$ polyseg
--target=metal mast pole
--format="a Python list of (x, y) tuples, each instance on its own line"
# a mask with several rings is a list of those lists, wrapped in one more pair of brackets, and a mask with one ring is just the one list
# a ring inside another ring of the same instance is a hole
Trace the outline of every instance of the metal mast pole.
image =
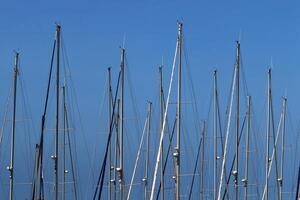
[(214, 164), (214, 184), (213, 188), (214, 196), (214, 200), (218, 199), (217, 198), (217, 193), (216, 195), (217, 189), (217, 94), (217, 70), (215, 70), (214, 73), (214, 104), (213, 102), (214, 108), (214, 118), (213, 122), (214, 146), (214, 156), (213, 160)]
[(125, 59), (125, 50), (123, 47), (121, 50), (121, 90), (121, 107), (120, 132), (120, 166), (118, 170), (119, 172), (120, 178), (119, 182), (120, 186), (120, 200), (123, 200), (124, 190), (123, 179), (124, 179), (123, 159), (124, 152), (123, 151), (123, 146), (124, 128), (124, 85), (125, 79), (124, 75)]
[(13, 93), (14, 91), (13, 102), (13, 108), (12, 123), (11, 142), (11, 150), (10, 161), (10, 165), (7, 169), (9, 170), (10, 174), (9, 179), (10, 177), (10, 186), (9, 199), (12, 200), (14, 199), (13, 195), (14, 189), (14, 155), (15, 131), (15, 125), (16, 119), (15, 121), (16, 116), (17, 90), (17, 79), (18, 73), (19, 57), (19, 53), (16, 52), (15, 57), (14, 76)]
[(146, 165), (145, 172), (145, 177), (143, 178), (144, 186), (144, 199), (147, 200), (147, 196), (148, 180), (148, 176), (149, 160), (149, 148), (150, 138), (151, 124), (151, 120), (152, 106), (152, 102), (148, 102), (148, 125), (147, 123), (148, 129), (147, 134), (146, 151), (146, 158), (145, 167)]
[(201, 190), (200, 194), (201, 198), (199, 199), (204, 200), (204, 166), (205, 150), (205, 137), (206, 125), (206, 121), (203, 122), (202, 137), (202, 158), (201, 173)]
[[(111, 120), (112, 106), (112, 97), (111, 92), (112, 88), (111, 87), (111, 67), (109, 67), (108, 70), (108, 110), (109, 108), (108, 117), (108, 132), (110, 133)], [(111, 141), (113, 140), (110, 140), (108, 156), (109, 158), (109, 164), (108, 169), (109, 167), (108, 174), (108, 200), (111, 200), (111, 186), (112, 168), (112, 143)]]
[(56, 28), (56, 35), (57, 49), (56, 53), (57, 53), (56, 57), (57, 61), (56, 82), (56, 111), (55, 138), (55, 149), (53, 158), (54, 160), (54, 199), (57, 200), (58, 198), (58, 146), (59, 128), (59, 83), (60, 65), (60, 32), (61, 28), (60, 25), (57, 25)]
[(182, 28), (183, 24), (180, 22), (178, 22), (178, 42), (179, 54), (178, 73), (178, 85), (177, 104), (177, 143), (175, 149), (174, 158), (175, 156), (175, 200), (179, 200), (180, 198), (180, 142), (181, 122), (181, 75), (182, 55)]
[[(162, 64), (159, 68), (160, 84), (160, 132), (162, 132), (163, 124), (163, 114), (164, 110), (163, 95), (163, 85), (162, 68), (163, 67)], [(161, 170), (161, 200), (164, 200), (164, 166), (163, 145), (163, 141), (162, 139), (161, 150), (160, 160), (161, 166), (160, 165)]]
[(282, 196), (283, 182), (284, 165), (284, 155), (285, 141), (286, 117), (286, 108), (287, 98), (285, 97), (283, 97), (283, 111), (282, 118), (283, 116), (282, 127), (282, 136), (281, 153), (281, 161), (280, 178), (278, 179), (279, 185), (279, 191), (280, 197), (279, 195), (279, 200), (282, 200)]
[(269, 69), (268, 72), (268, 105), (267, 118), (267, 122), (266, 139), (266, 147), (267, 145), (266, 154), (266, 164), (265, 179), (266, 191), (265, 200), (268, 200), (268, 174), (270, 161), (269, 154), (269, 146), (270, 130), (271, 106), (271, 69)]
[(236, 127), (235, 134), (236, 132), (236, 137), (235, 141), (236, 141), (235, 147), (236, 145), (236, 150), (235, 154), (236, 154), (235, 164), (235, 168), (233, 172), (234, 178), (235, 178), (234, 182), (235, 194), (235, 199), (238, 200), (238, 174), (239, 148), (238, 150), (239, 144), (239, 94), (240, 90), (239, 92), (240, 66), (240, 43), (238, 40), (236, 43), (236, 117)]
[(65, 166), (65, 142), (66, 126), (66, 117), (65, 100), (65, 84), (62, 88), (63, 107), (62, 111), (63, 125), (62, 123), (63, 128), (62, 143), (62, 200), (65, 200), (65, 176), (67, 172)]
[(117, 177), (117, 173), (118, 157), (120, 152), (118, 147), (119, 141), (119, 117), (120, 99), (117, 99), (117, 107), (116, 118), (114, 119), (116, 124), (116, 132), (115, 139), (114, 156), (114, 175), (113, 184), (114, 200), (118, 199), (117, 198), (117, 189), (116, 185)]
[(248, 109), (247, 114), (247, 123), (246, 140), (246, 150), (245, 167), (245, 178), (241, 181), (244, 182), (244, 199), (247, 200), (248, 198), (248, 172), (249, 154), (250, 132), (250, 126), (251, 108), (251, 96), (247, 96), (247, 105)]

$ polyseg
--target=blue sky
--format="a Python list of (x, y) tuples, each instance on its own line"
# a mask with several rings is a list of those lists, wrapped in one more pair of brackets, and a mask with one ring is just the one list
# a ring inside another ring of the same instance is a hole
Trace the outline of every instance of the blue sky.
[(139, 111), (144, 116), (147, 99), (154, 100), (157, 94), (158, 68), (163, 58), (165, 66), (167, 83), (175, 47), (177, 28), (176, 20), (181, 20), (184, 24), (184, 39), (197, 95), (199, 99), (200, 115), (202, 119), (206, 117), (209, 92), (213, 70), (217, 68), (219, 72), (220, 93), (224, 96), (223, 108), (227, 102), (235, 54), (235, 41), (239, 38), (241, 42), (243, 66), (249, 92), (252, 96), (259, 118), (264, 117), (267, 69), (271, 64), (273, 69), (274, 107), (278, 116), (281, 108), (281, 95), (287, 95), (293, 124), (295, 128), (298, 123), (300, 110), (298, 105), (299, 99), (300, 53), (300, 3), (296, 1), (160, 1), (153, 0), (149, 1), (58, 1), (1, 1), (0, 6), (0, 81), (0, 105), (4, 105), (0, 111), (2, 116), (4, 111), (5, 99), (8, 93), (12, 69), (14, 50), (18, 50), (21, 55), (21, 66), (29, 97), (35, 126), (38, 131), (42, 109), (47, 77), (56, 22), (62, 24), (63, 38), (66, 49), (85, 129), (92, 135), (87, 135), (88, 140), (92, 140), (93, 135), (99, 130), (99, 114), (97, 110), (100, 106), (106, 77), (106, 68), (112, 65), (115, 78), (119, 68), (120, 56), (120, 48), (125, 40), (127, 58)]

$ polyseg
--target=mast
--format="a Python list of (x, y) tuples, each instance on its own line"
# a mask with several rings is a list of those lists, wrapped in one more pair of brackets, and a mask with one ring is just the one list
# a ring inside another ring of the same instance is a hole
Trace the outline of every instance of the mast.
[(284, 161), (284, 155), (285, 141), (286, 117), (286, 108), (287, 98), (285, 97), (283, 97), (283, 110), (282, 117), (283, 115), (282, 128), (282, 136), (281, 153), (281, 159), (280, 174), (280, 178), (278, 179), (279, 185), (279, 200), (282, 200), (282, 195), (283, 183)]
[(123, 149), (124, 125), (124, 85), (125, 79), (124, 75), (125, 59), (125, 50), (123, 47), (121, 50), (121, 90), (121, 105), (120, 128), (120, 163), (119, 172), (120, 178), (119, 182), (120, 186), (120, 200), (123, 200), (124, 190), (123, 180), (124, 176), (123, 167), (123, 157), (124, 151), (123, 153)]
[(17, 81), (19, 60), (19, 54), (20, 53), (16, 52), (15, 57), (14, 75), (13, 92), (13, 108), (12, 123), (11, 142), (11, 149), (10, 162), (10, 166), (8, 167), (7, 168), (10, 174), (9, 179), (10, 177), (10, 182), (9, 199), (12, 200), (14, 199), (13, 192), (14, 194), (14, 153), (15, 147), (14, 149), (15, 139), (15, 125), (16, 119), (15, 121), (16, 116), (17, 90)]
[(148, 182), (149, 159), (149, 148), (150, 138), (151, 124), (151, 120), (152, 106), (152, 102), (149, 101), (148, 104), (148, 122), (147, 126), (148, 126), (146, 147), (146, 158), (145, 167), (146, 165), (145, 172), (145, 177), (143, 178), (144, 186), (144, 199), (146, 200), (148, 199), (147, 194)]
[(247, 200), (248, 198), (248, 172), (249, 154), (250, 132), (250, 126), (251, 108), (251, 96), (247, 96), (247, 104), (248, 110), (246, 116), (247, 114), (247, 123), (246, 140), (246, 146), (245, 169), (245, 178), (241, 181), (244, 182), (244, 200)]
[(265, 183), (266, 191), (265, 200), (268, 200), (268, 183), (269, 185), (268, 174), (270, 161), (269, 154), (269, 144), (270, 134), (270, 130), (271, 106), (271, 67), (268, 71), (268, 105), (267, 118), (267, 122), (266, 139), (266, 147), (267, 145), (266, 154), (266, 164), (265, 179)]
[(235, 151), (236, 156), (235, 163), (235, 167), (233, 173), (235, 179), (234, 180), (235, 195), (235, 199), (238, 200), (238, 177), (239, 151), (238, 146), (239, 148), (239, 92), (240, 72), (240, 42), (238, 41), (236, 41), (236, 111), (235, 118), (236, 116), (236, 121), (235, 126), (236, 124), (235, 131), (236, 135), (235, 142), (236, 142), (235, 147), (236, 148)]
[(62, 123), (63, 127), (62, 144), (62, 200), (65, 200), (65, 179), (67, 171), (66, 172), (65, 163), (65, 144), (66, 126), (66, 117), (65, 100), (65, 84), (62, 88), (63, 107), (62, 111), (63, 125)]
[(214, 171), (214, 184), (213, 189), (214, 195), (213, 199), (216, 200), (217, 198), (217, 193), (216, 195), (217, 189), (217, 169), (218, 171), (217, 162), (217, 97), (218, 93), (217, 84), (217, 70), (214, 70), (214, 104), (213, 102), (214, 108), (214, 118), (213, 122), (214, 146), (214, 155), (213, 159)]
[(182, 55), (182, 28), (183, 24), (180, 22), (178, 22), (178, 44), (179, 54), (178, 73), (178, 86), (177, 91), (178, 89), (177, 100), (177, 144), (176, 144), (174, 156), (175, 160), (175, 200), (179, 200), (180, 198), (180, 146), (181, 118), (181, 75)]
[[(108, 117), (108, 131), (110, 132), (111, 119), (112, 111), (112, 97), (111, 76), (111, 67), (109, 67), (108, 70), (108, 110), (109, 108)], [(108, 169), (109, 167), (108, 174), (108, 200), (111, 200), (111, 186), (112, 168), (112, 143), (111, 141), (113, 140), (110, 140), (109, 149), (109, 153), (108, 151), (109, 157), (109, 164)]]
[(201, 173), (201, 193), (200, 191), (201, 198), (199, 199), (204, 200), (204, 166), (205, 150), (205, 137), (206, 125), (206, 121), (203, 121), (202, 137), (203, 144), (202, 147), (202, 158)]
[(60, 25), (57, 25), (56, 28), (56, 35), (57, 49), (56, 53), (57, 53), (56, 57), (57, 61), (56, 77), (56, 112), (55, 131), (55, 145), (54, 156), (52, 157), (54, 161), (54, 199), (57, 200), (58, 198), (58, 147), (59, 127), (59, 88), (60, 62), (60, 33), (61, 29)]
[[(159, 68), (160, 86), (160, 120), (160, 132), (162, 135), (163, 123), (163, 114), (164, 110), (163, 95), (163, 82), (162, 69), (163, 65), (162, 64)], [(160, 164), (161, 183), (161, 200), (164, 200), (164, 166), (163, 145), (163, 139), (162, 141), (161, 147), (161, 151), (160, 160), (161, 160)]]
[(116, 126), (116, 134), (115, 139), (114, 156), (114, 169), (113, 167), (114, 172), (113, 186), (114, 200), (118, 199), (117, 198), (117, 189), (116, 185), (117, 177), (117, 173), (118, 157), (120, 152), (119, 151), (118, 145), (119, 143), (119, 117), (120, 99), (117, 99), (117, 111), (115, 120)]

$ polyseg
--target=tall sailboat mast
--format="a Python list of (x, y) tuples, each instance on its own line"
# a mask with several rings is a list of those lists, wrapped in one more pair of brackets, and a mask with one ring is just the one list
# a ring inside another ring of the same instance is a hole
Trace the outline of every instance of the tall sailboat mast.
[(65, 181), (67, 170), (66, 172), (65, 161), (65, 144), (66, 126), (66, 117), (65, 100), (65, 84), (62, 88), (62, 97), (63, 101), (62, 106), (63, 104), (62, 115), (62, 127), (63, 125), (62, 130), (63, 131), (62, 138), (62, 200), (65, 200)]
[(114, 119), (116, 124), (116, 128), (114, 152), (114, 165), (113, 182), (113, 186), (114, 200), (118, 199), (117, 198), (117, 172), (118, 158), (120, 153), (119, 144), (119, 117), (120, 99), (117, 99), (117, 110), (115, 119)]
[(271, 69), (269, 69), (268, 72), (268, 100), (267, 121), (266, 138), (266, 162), (265, 179), (265, 185), (266, 189), (265, 200), (268, 200), (268, 184), (269, 186), (268, 174), (270, 161), (269, 154), (269, 147), (270, 133), (270, 129), (271, 111)]
[(213, 190), (214, 194), (213, 199), (216, 200), (217, 198), (217, 171), (218, 167), (217, 166), (217, 97), (218, 93), (217, 84), (217, 70), (214, 70), (214, 102), (213, 100), (214, 110), (213, 126), (213, 130), (214, 146), (213, 164), (214, 166), (214, 181)]
[(282, 125), (282, 132), (281, 155), (281, 159), (280, 174), (280, 178), (278, 179), (279, 185), (279, 200), (282, 200), (283, 181), (284, 169), (284, 155), (285, 141), (286, 117), (286, 110), (287, 98), (285, 97), (283, 97), (283, 109), (282, 118), (283, 116)]
[(202, 137), (202, 155), (201, 172), (201, 178), (200, 199), (203, 200), (204, 200), (204, 170), (205, 162), (204, 164), (205, 156), (205, 144), (206, 140), (205, 139), (206, 125), (206, 121), (203, 121), (203, 125), (201, 137)]
[(146, 147), (146, 153), (145, 170), (145, 177), (143, 178), (144, 186), (144, 199), (147, 200), (148, 198), (147, 192), (148, 186), (148, 182), (149, 164), (149, 156), (150, 140), (151, 122), (152, 106), (152, 102), (148, 102), (148, 117), (147, 130)]
[(120, 186), (120, 200), (123, 200), (124, 190), (124, 185), (123, 181), (124, 177), (124, 172), (123, 163), (124, 157), (123, 159), (124, 154), (123, 150), (124, 128), (124, 90), (125, 78), (124, 74), (125, 60), (125, 50), (123, 47), (121, 50), (121, 90), (121, 103), (120, 128), (120, 163), (119, 172), (120, 178), (119, 182)]
[(60, 25), (57, 25), (56, 28), (56, 39), (57, 45), (56, 57), (57, 61), (56, 77), (56, 111), (55, 130), (55, 149), (53, 158), (54, 160), (54, 199), (57, 200), (58, 198), (58, 148), (59, 128), (59, 88), (60, 68), (60, 33), (61, 29)]
[(183, 24), (180, 22), (178, 22), (178, 46), (179, 52), (178, 75), (178, 83), (177, 106), (177, 143), (175, 149), (174, 158), (175, 156), (175, 199), (178, 200), (180, 199), (180, 147), (181, 119), (181, 75), (182, 55), (182, 28)]
[(248, 198), (248, 171), (249, 156), (250, 132), (250, 126), (251, 108), (251, 96), (247, 96), (247, 109), (248, 107), (247, 114), (247, 122), (246, 139), (246, 146), (245, 155), (246, 153), (245, 160), (245, 176), (242, 182), (244, 182), (244, 200), (247, 200)]
[(11, 142), (11, 149), (10, 162), (10, 166), (6, 169), (8, 169), (10, 174), (9, 179), (10, 177), (10, 182), (9, 199), (12, 200), (14, 199), (13, 192), (14, 194), (14, 154), (15, 146), (14, 148), (15, 140), (15, 132), (16, 112), (17, 94), (17, 80), (18, 72), (19, 58), (19, 54), (20, 53), (16, 52), (15, 57), (14, 75), (13, 92), (13, 113), (12, 117)]
[[(160, 86), (160, 96), (159, 94), (160, 102), (160, 132), (162, 135), (163, 123), (164, 104), (163, 101), (163, 82), (162, 69), (163, 65), (162, 64), (159, 68)], [(160, 164), (161, 182), (161, 200), (164, 200), (164, 158), (163, 151), (164, 153), (163, 144), (163, 139), (162, 142), (161, 147)]]
[[(108, 130), (110, 133), (110, 128), (112, 121), (111, 122), (112, 110), (112, 94), (111, 77), (111, 67), (109, 67), (108, 70)], [(111, 200), (111, 193), (112, 189), (111, 187), (112, 169), (112, 140), (110, 140), (109, 149), (109, 156), (108, 154), (109, 160), (109, 164), (108, 169), (109, 167), (108, 174), (108, 200)]]
[(239, 99), (240, 75), (240, 43), (238, 40), (236, 43), (236, 111), (235, 118), (236, 116), (236, 121), (235, 126), (236, 124), (235, 133), (235, 143), (236, 141), (235, 148), (236, 148), (235, 151), (236, 156), (235, 163), (235, 167), (233, 173), (235, 179), (234, 180), (235, 195), (235, 199), (238, 200), (239, 195), (238, 194), (238, 177), (239, 151)]

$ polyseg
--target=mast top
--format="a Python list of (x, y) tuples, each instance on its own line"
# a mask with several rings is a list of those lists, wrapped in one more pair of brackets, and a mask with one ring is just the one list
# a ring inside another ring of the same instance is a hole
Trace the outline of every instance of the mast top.
[(56, 36), (55, 34), (56, 39), (61, 36), (59, 36), (61, 29), (61, 25), (57, 23), (56, 24)]
[(282, 99), (285, 101), (287, 101), (287, 97), (286, 96), (282, 96)]
[(181, 21), (177, 20), (178, 27), (181, 28), (182, 28), (183, 24)]
[(16, 73), (17, 75), (19, 71), (19, 69), (18, 71), (19, 57), (19, 52), (15, 51), (15, 61), (14, 70)]
[(182, 31), (183, 23), (179, 21), (177, 21), (178, 27), (178, 39), (181, 39), (182, 35)]
[(60, 30), (61, 29), (61, 25), (58, 23), (56, 23), (56, 30)]

